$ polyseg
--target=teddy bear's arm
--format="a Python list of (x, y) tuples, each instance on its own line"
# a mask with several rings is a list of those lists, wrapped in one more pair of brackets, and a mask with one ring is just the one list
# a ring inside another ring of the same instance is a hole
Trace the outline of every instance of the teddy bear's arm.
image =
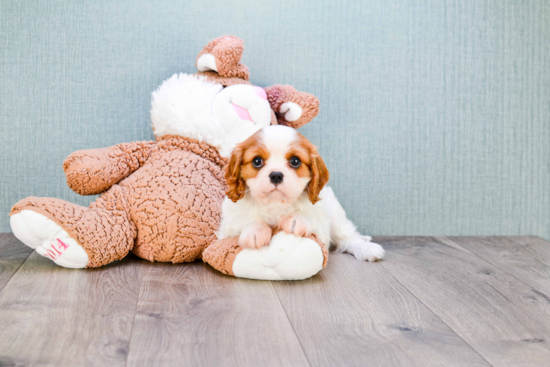
[(265, 88), (268, 100), (272, 109), (277, 115), (278, 123), (295, 128), (299, 128), (312, 120), (319, 113), (319, 100), (311, 94), (298, 91), (293, 87), (289, 85), (276, 85)]
[(68, 185), (71, 189), (81, 195), (92, 195), (102, 193), (125, 178), (145, 163), (154, 149), (156, 142), (148, 141), (141, 142), (123, 143), (111, 147), (105, 148), (77, 151), (68, 156), (64, 162), (63, 167), (65, 172)]

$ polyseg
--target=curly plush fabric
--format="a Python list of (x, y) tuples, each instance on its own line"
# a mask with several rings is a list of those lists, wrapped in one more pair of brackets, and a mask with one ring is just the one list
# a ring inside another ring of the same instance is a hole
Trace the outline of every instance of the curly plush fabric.
[(65, 172), (68, 186), (74, 191), (81, 195), (93, 195), (103, 192), (129, 175), (144, 164), (148, 159), (155, 144), (154, 142), (136, 142), (132, 143), (124, 143), (108, 148), (76, 151), (67, 157), (63, 164), (63, 168)]
[(240, 63), (241, 58), (244, 50), (244, 42), (239, 38), (232, 36), (223, 36), (217, 38), (206, 45), (198, 55), (197, 60), (204, 54), (209, 54), (213, 55), (216, 61), (217, 73), (223, 77), (234, 77), (249, 80), (249, 69), (244, 65)]
[(202, 255), (203, 261), (224, 274), (234, 276), (233, 270), (232, 269), (235, 258), (242, 249), (238, 244), (238, 237), (229, 238), (220, 240), (213, 243), (205, 249)]
[(218, 83), (225, 87), (242, 84), (253, 85), (252, 83), (246, 80), (240, 78), (234, 77), (226, 77), (220, 76), (217, 72), (211, 71), (206, 71), (202, 72), (199, 72), (192, 75), (203, 76), (209, 81), (214, 83)]
[(284, 116), (278, 114), (278, 123), (284, 125), (295, 128), (299, 128), (313, 119), (319, 113), (319, 100), (311, 94), (304, 92), (297, 91), (295, 88), (289, 85), (276, 85), (265, 88), (269, 102), (273, 111), (278, 113), (282, 104), (288, 102), (294, 102), (302, 108), (302, 115), (298, 120), (290, 122), (284, 119)]
[[(88, 267), (98, 267), (122, 258), (130, 251), (146, 260), (179, 263), (200, 259), (203, 249), (217, 239), (215, 233), (218, 227), (225, 188), (223, 168), (227, 161), (215, 148), (192, 139), (176, 136), (163, 136), (156, 142), (141, 142), (120, 144), (110, 148), (76, 152), (67, 159), (64, 166), (73, 188), (78, 192), (96, 193), (101, 191), (106, 182), (121, 181), (109, 189), (87, 208), (57, 199), (45, 198), (27, 198), (16, 204), (12, 210), (11, 215), (26, 209), (35, 211), (48, 217), (65, 229), (87, 251), (89, 258)], [(103, 168), (107, 174), (99, 174)], [(136, 153), (126, 155), (125, 151)]]
[(328, 252), (327, 248), (319, 238), (314, 234), (313, 234), (308, 237), (309, 238), (315, 241), (320, 247), (322, 251), (324, 260), (322, 265), (324, 269), (327, 265), (328, 261)]
[(22, 200), (13, 207), (10, 216), (25, 210), (31, 210), (47, 217), (59, 225), (74, 239), (87, 251), (89, 261), (87, 267), (91, 268), (101, 266), (121, 259), (126, 256), (133, 246), (136, 233), (136, 227), (129, 217), (129, 210), (127, 198), (122, 189), (115, 185), (88, 208), (54, 198), (46, 198), (30, 197)]

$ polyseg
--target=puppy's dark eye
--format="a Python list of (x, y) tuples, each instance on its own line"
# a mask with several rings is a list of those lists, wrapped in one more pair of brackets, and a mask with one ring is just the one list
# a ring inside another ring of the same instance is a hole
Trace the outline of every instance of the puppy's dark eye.
[(298, 157), (294, 156), (290, 158), (289, 162), (291, 166), (291, 167), (296, 168), (300, 167), (301, 163), (301, 161)]
[(264, 162), (262, 158), (258, 156), (252, 160), (252, 165), (256, 168), (260, 168), (262, 167)]

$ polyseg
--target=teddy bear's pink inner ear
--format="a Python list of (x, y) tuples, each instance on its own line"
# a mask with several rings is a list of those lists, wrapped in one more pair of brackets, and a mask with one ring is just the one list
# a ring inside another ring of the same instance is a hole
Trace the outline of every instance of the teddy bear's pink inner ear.
[(234, 109), (238, 115), (242, 120), (251, 121), (253, 122), (253, 120), (248, 111), (244, 108), (232, 103), (232, 105)]
[(265, 100), (267, 100), (267, 95), (265, 89), (264, 89), (260, 87), (254, 86), (254, 90), (259, 97)]

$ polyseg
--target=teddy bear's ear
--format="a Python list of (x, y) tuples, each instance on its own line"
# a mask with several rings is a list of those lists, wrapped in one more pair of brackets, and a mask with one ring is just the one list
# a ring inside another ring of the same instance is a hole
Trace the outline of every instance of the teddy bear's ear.
[(311, 94), (298, 91), (293, 87), (289, 85), (277, 85), (265, 88), (270, 105), (277, 116), (278, 124), (284, 125), (295, 128), (299, 128), (312, 120), (319, 113), (319, 100)]
[(244, 42), (239, 38), (232, 36), (222, 36), (212, 41), (206, 45), (198, 55), (196, 62), (197, 69), (201, 72), (214, 71), (223, 77), (230, 78), (234, 77), (249, 80), (249, 71), (247, 67), (240, 62), (244, 48)]

